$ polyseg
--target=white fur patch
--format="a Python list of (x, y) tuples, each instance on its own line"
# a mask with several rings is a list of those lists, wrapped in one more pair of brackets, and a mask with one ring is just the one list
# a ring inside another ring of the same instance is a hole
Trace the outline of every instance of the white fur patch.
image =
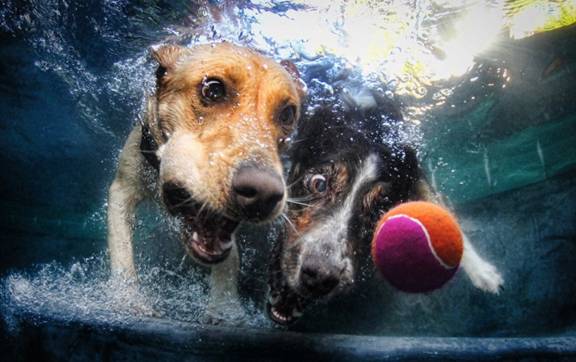
[[(371, 181), (377, 176), (377, 159), (376, 155), (372, 154), (367, 157), (363, 162), (350, 192), (340, 208), (329, 218), (315, 228), (304, 234), (300, 240), (302, 248), (299, 257), (299, 265), (303, 265), (303, 259), (307, 257), (311, 254), (320, 255), (328, 264), (339, 265), (341, 270), (343, 270), (343, 276), (351, 281), (353, 280), (353, 272), (349, 260), (343, 257), (350, 219), (352, 217), (354, 202), (362, 186)], [(296, 285), (299, 277), (298, 273), (287, 278), (290, 285)]]
[(165, 149), (165, 144), (163, 144), (159, 146), (156, 152), (156, 156), (160, 159), (161, 159)]

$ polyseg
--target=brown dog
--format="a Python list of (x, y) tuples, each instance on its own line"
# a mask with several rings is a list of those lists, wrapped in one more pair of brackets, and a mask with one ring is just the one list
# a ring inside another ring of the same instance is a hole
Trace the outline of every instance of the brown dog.
[(158, 63), (156, 93), (148, 98), (147, 109), (143, 122), (133, 129), (121, 153), (116, 177), (109, 190), (108, 215), (108, 240), (112, 274), (132, 278), (136, 276), (132, 246), (132, 226), (137, 204), (147, 196), (154, 197), (181, 222), (181, 239), (189, 255), (202, 264), (214, 265), (212, 298), (220, 298), (223, 294), (235, 295), (238, 260), (233, 235), (240, 221), (266, 222), (276, 217), (284, 209), (286, 193), (279, 153), (285, 138), (292, 131), (299, 116), (303, 90), (291, 67), (284, 67), (272, 60), (250, 49), (223, 42), (197, 46), (191, 49), (170, 45), (164, 46), (152, 51), (152, 56)]

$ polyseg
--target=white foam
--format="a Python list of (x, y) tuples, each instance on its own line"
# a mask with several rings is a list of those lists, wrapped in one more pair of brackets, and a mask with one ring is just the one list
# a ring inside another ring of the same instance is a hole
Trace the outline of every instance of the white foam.
[[(39, 320), (54, 317), (68, 321), (79, 320), (90, 323), (101, 323), (112, 324), (132, 322), (142, 318), (159, 318), (201, 324), (209, 323), (205, 313), (208, 302), (207, 276), (194, 270), (184, 271), (171, 270), (163, 267), (149, 267), (141, 271), (139, 277), (139, 288), (134, 288), (134, 283), (126, 280), (110, 280), (108, 270), (108, 259), (106, 255), (97, 255), (66, 266), (54, 262), (37, 267), (35, 271), (11, 273), (1, 281), (0, 288), (2, 316), (9, 329), (16, 330), (20, 316)], [(260, 327), (270, 326), (270, 321), (250, 302), (244, 301), (241, 310), (236, 309), (224, 310), (222, 315), (216, 317), (221, 325)]]

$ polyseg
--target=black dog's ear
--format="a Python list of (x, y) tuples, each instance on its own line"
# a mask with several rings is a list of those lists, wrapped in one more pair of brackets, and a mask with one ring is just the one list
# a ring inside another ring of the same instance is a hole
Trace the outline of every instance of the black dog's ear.
[(298, 70), (296, 66), (292, 61), (288, 60), (283, 60), (279, 62), (287, 72), (288, 72), (295, 83), (299, 94), (302, 99), (307, 95), (307, 85), (302, 79)]
[(333, 131), (332, 122), (336, 115), (328, 108), (320, 107), (310, 115), (305, 116), (300, 120), (295, 138), (288, 153), (291, 160), (302, 161), (305, 166), (306, 160), (310, 158), (309, 155), (315, 155), (316, 158), (323, 154), (323, 152), (332, 151), (331, 143), (336, 141), (332, 135)]
[(411, 192), (417, 180), (421, 178), (422, 174), (418, 159), (417, 152), (411, 145), (400, 144), (392, 153), (392, 175), (395, 182), (401, 190), (402, 195), (404, 195)]
[(418, 180), (422, 179), (422, 173), (420, 168), (416, 150), (411, 146), (400, 144), (390, 148), (384, 145), (379, 151), (380, 165), (378, 179), (372, 186), (365, 196), (363, 206), (365, 209), (377, 207), (382, 212), (387, 211), (390, 207), (413, 198), (413, 195), (416, 191)]
[(403, 148), (406, 155), (405, 161), (411, 171), (404, 175), (403, 182), (407, 182), (410, 187), (407, 191), (408, 193), (406, 201), (426, 201), (436, 203), (444, 206), (447, 202), (438, 191), (434, 189), (428, 181), (427, 177), (418, 159), (416, 150), (413, 147), (404, 145)]
[(402, 202), (421, 200), (440, 203), (441, 201), (440, 197), (429, 184), (425, 174), (419, 162), (416, 150), (412, 146), (404, 145), (402, 147), (404, 156), (398, 161), (402, 171), (397, 174), (398, 188), (403, 197)]
[(157, 80), (157, 84), (159, 84), (166, 74), (171, 72), (174, 68), (177, 61), (183, 54), (189, 51), (187, 48), (175, 45), (164, 45), (156, 48), (152, 47), (151, 46), (150, 51), (151, 57), (158, 63), (158, 67), (156, 73)]

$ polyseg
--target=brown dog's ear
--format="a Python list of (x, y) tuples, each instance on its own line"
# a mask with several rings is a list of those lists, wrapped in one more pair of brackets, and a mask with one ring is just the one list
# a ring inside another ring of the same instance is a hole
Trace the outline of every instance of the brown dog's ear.
[(187, 48), (182, 47), (175, 45), (165, 45), (155, 48), (150, 48), (150, 52), (152, 57), (157, 61), (159, 65), (167, 69), (172, 69), (178, 59), (183, 53), (187, 51)]
[(167, 72), (168, 74), (174, 67), (177, 61), (188, 49), (186, 48), (175, 45), (165, 45), (155, 48), (150, 48), (150, 53), (153, 59), (158, 62), (158, 68), (156, 73), (158, 84)]
[(302, 97), (306, 96), (307, 92), (307, 87), (306, 83), (302, 80), (299, 72), (296, 66), (292, 61), (288, 60), (284, 60), (280, 61), (280, 63), (289, 74), (290, 74), (296, 85), (299, 93), (301, 97)]

